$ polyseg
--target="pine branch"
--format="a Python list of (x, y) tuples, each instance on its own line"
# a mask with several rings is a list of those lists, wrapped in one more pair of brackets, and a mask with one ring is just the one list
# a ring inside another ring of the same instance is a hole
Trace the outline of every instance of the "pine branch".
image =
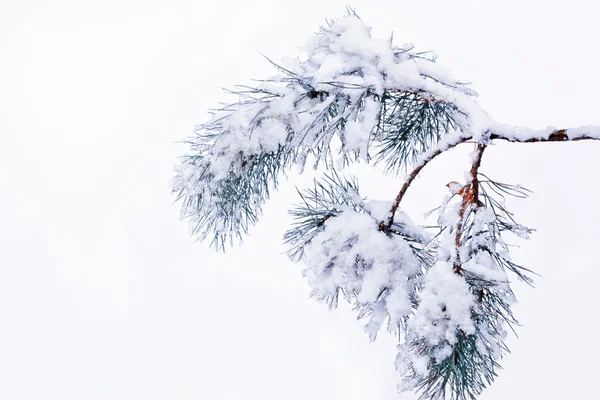
[[(483, 141), (494, 140), (503, 140), (511, 142), (520, 143), (557, 142), (591, 140), (600, 140), (600, 127), (583, 127), (578, 129), (570, 138), (567, 133), (576, 129), (563, 129), (555, 130), (543, 135), (538, 132), (533, 131), (528, 135), (537, 137), (519, 137), (509, 133), (500, 133), (496, 131), (487, 131)], [(394, 216), (404, 196), (413, 182), (424, 167), (437, 156), (450, 149), (462, 143), (473, 140), (473, 137), (461, 137), (460, 139), (421, 157), (421, 161), (416, 164), (411, 172), (408, 176), (395, 199), (390, 211), (391, 217), (386, 221), (382, 221), (380, 225), (380, 229), (385, 229), (390, 227), (393, 223)], [(591, 133), (585, 133), (587, 128)]]
[(526, 143), (553, 142), (578, 141), (585, 140), (600, 140), (600, 127), (591, 126), (589, 127), (585, 127), (553, 130), (549, 132), (533, 131), (528, 131), (523, 134), (516, 136), (509, 131), (505, 132), (494, 130), (489, 135), (489, 139), (494, 140), (503, 140), (511, 142)]
[(289, 246), (288, 255), (291, 259), (297, 261), (301, 259), (307, 246), (318, 233), (324, 229), (325, 222), (330, 218), (338, 216), (345, 209), (362, 210), (362, 199), (359, 194), (359, 186), (356, 179), (340, 177), (334, 170), (330, 174), (326, 174), (323, 181), (314, 180), (313, 188), (302, 191), (297, 190), (302, 202), (288, 212), (294, 219), (293, 226), (284, 233), (284, 243)]
[[(221, 249), (235, 237), (241, 238), (257, 220), (270, 191), (276, 189), (279, 177), (294, 163), (302, 169), (308, 157), (313, 157), (316, 168), (322, 160), (330, 172), (311, 189), (299, 192), (303, 202), (290, 211), (295, 221), (284, 237), (290, 258), (306, 263), (304, 273), (315, 297), (335, 308), (340, 294), (354, 304), (359, 318), (369, 318), (365, 327), (372, 341), (386, 320), (390, 332), (401, 334), (404, 375), (424, 399), (472, 400), (494, 380), (501, 356), (508, 350), (504, 342), (506, 326), (519, 325), (510, 310), (514, 297), (509, 284), (508, 271), (530, 284), (532, 271), (512, 261), (502, 234), (509, 232), (526, 239), (532, 230), (517, 223), (504, 204), (504, 196), (526, 197), (528, 191), (518, 186), (496, 182), (479, 172), (484, 151), (493, 140), (524, 143), (600, 140), (600, 127), (534, 130), (495, 123), (475, 101), (476, 93), (435, 63), (435, 57), (427, 53), (413, 52), (413, 45), (400, 47), (376, 40), (350, 7), (346, 19), (330, 21), (306, 47), (307, 60), (294, 59), (284, 67), (268, 59), (280, 75), (253, 86), (239, 86), (228, 92), (239, 98), (217, 110), (213, 119), (197, 128), (196, 137), (186, 141), (193, 152), (180, 165), (171, 187), (182, 204), (182, 216), (190, 219), (193, 234), (203, 239), (212, 236), (212, 244)], [(445, 198), (438, 221), (439, 233), (432, 238), (398, 209), (411, 184), (431, 161), (449, 149), (471, 140), (476, 144), (466, 185), (449, 183), (453, 195)], [(412, 168), (392, 202), (368, 201), (359, 195), (356, 180), (340, 178), (335, 169), (359, 158), (371, 163), (375, 151), (375, 163), (384, 161), (389, 172)]]
[(402, 90), (394, 89), (385, 91), (381, 99), (382, 109), (375, 136), (376, 147), (378, 151), (376, 155), (376, 162), (386, 161), (386, 167), (390, 172), (398, 170), (416, 161), (420, 155), (436, 145), (443, 136), (456, 128), (455, 115), (459, 112), (456, 106), (447, 101), (438, 99), (422, 90)]
[(405, 217), (401, 223), (397, 223), (388, 231), (383, 232), (377, 228), (382, 202), (366, 200), (359, 195), (357, 181), (343, 178), (333, 172), (320, 182), (315, 180), (314, 188), (299, 193), (303, 202), (290, 211), (296, 221), (284, 236), (284, 240), (290, 247), (287, 253), (292, 260), (305, 262), (303, 273), (312, 289), (311, 296), (333, 308), (337, 307), (340, 294), (353, 305), (359, 319), (367, 319), (365, 330), (373, 341), (385, 320), (391, 333), (404, 332), (406, 322), (412, 310), (417, 304), (415, 295), (421, 274), (431, 263), (432, 255), (426, 245), (429, 240), (422, 230)]

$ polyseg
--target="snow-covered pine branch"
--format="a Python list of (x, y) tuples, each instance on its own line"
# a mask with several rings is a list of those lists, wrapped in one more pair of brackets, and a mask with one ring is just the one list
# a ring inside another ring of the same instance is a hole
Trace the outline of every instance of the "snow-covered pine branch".
[[(240, 87), (231, 92), (238, 96), (238, 101), (215, 111), (211, 120), (197, 127), (196, 136), (188, 139), (192, 153), (186, 157), (178, 169), (172, 185), (183, 205), (182, 216), (189, 219), (194, 233), (203, 238), (213, 235), (213, 244), (221, 248), (235, 236), (241, 238), (249, 225), (255, 223), (270, 189), (277, 187), (277, 179), (285, 169), (295, 165), (301, 170), (311, 155), (315, 164), (323, 162), (330, 168), (357, 158), (368, 160), (374, 155), (392, 167), (407, 165), (447, 133), (458, 128), (464, 131), (477, 131), (479, 122), (487, 119), (474, 100), (475, 92), (453, 78), (451, 74), (432, 59), (412, 50), (412, 45), (396, 46), (391, 41), (372, 38), (368, 27), (353, 13), (325, 26), (305, 45), (305, 58), (286, 59), (283, 66), (273, 64), (279, 73), (253, 87)], [(332, 151), (331, 147), (334, 137), (341, 143), (340, 151)]]
[[(345, 17), (329, 22), (306, 44), (302, 58), (285, 59), (281, 65), (271, 62), (278, 74), (253, 86), (241, 86), (230, 92), (237, 100), (213, 112), (212, 119), (197, 127), (195, 136), (187, 140), (190, 150), (178, 167), (171, 186), (182, 206), (182, 217), (189, 220), (193, 234), (223, 250), (235, 238), (240, 239), (259, 218), (263, 204), (287, 169), (295, 166), (302, 172), (306, 163), (322, 164), (330, 171), (310, 189), (300, 190), (301, 202), (290, 211), (295, 221), (283, 238), (289, 246), (290, 259), (304, 263), (304, 274), (315, 298), (335, 308), (340, 296), (353, 304), (373, 341), (383, 324), (399, 338), (396, 367), (401, 375), (400, 389), (416, 390), (422, 399), (472, 399), (493, 381), (504, 353), (506, 333), (518, 324), (510, 309), (515, 297), (510, 287), (511, 275), (531, 284), (532, 271), (512, 261), (505, 240), (506, 233), (526, 238), (533, 231), (517, 223), (505, 205), (504, 196), (526, 197), (528, 191), (518, 186), (494, 181), (480, 171), (485, 148), (494, 140), (529, 143), (600, 139), (600, 127), (534, 130), (495, 122), (479, 107), (474, 90), (457, 80), (428, 53), (415, 52), (413, 45), (396, 46), (392, 41), (373, 38), (370, 29), (351, 9)], [(418, 175), (436, 156), (467, 141), (476, 144), (464, 183), (449, 182), (450, 194), (442, 200), (434, 232), (416, 224), (402, 211), (402, 199)], [(358, 159), (383, 163), (391, 173), (405, 168), (408, 173), (393, 201), (367, 201), (359, 191), (357, 180), (340, 176), (339, 167)]]
[(337, 306), (340, 295), (353, 304), (358, 312), (358, 319), (368, 318), (365, 328), (371, 340), (375, 339), (382, 324), (387, 321), (387, 331), (396, 334), (405, 329), (405, 323), (417, 303), (416, 295), (421, 276), (432, 260), (432, 255), (426, 246), (433, 239), (420, 227), (416, 225), (404, 214), (400, 215), (390, 229), (382, 230), (378, 226), (390, 209), (391, 203), (382, 201), (367, 201), (360, 196), (357, 182), (343, 179), (335, 173), (326, 176), (323, 182), (315, 181), (314, 189), (305, 190), (301, 195), (302, 201), (291, 212), (296, 221), (283, 237), (290, 246), (290, 257), (307, 265), (303, 273), (312, 289), (312, 296), (333, 308)]

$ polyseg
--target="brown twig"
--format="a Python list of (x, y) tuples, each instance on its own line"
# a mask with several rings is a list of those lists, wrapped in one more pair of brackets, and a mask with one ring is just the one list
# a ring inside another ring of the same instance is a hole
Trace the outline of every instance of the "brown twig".
[(470, 173), (472, 181), (471, 182), (473, 198), (473, 202), (478, 205), (479, 203), (479, 181), (477, 176), (481, 163), (482, 158), (486, 145), (478, 144), (476, 149), (477, 153), (476, 159), (474, 161), (471, 168)]
[(390, 229), (394, 221), (395, 214), (405, 194), (412, 183), (423, 168), (433, 159), (444, 152), (470, 139), (471, 138), (460, 138), (459, 140), (449, 145), (444, 149), (439, 149), (431, 154), (430, 156), (425, 159), (417, 166), (413, 170), (410, 174), (396, 197), (394, 202), (390, 210), (390, 216), (387, 221), (381, 221), (379, 225), (380, 230)]
[(456, 257), (454, 264), (454, 272), (460, 274), (462, 268), (459, 254), (460, 242), (466, 211), (470, 204), (475, 204), (475, 208), (480, 205), (479, 196), (479, 189), (478, 172), (486, 145), (478, 144), (476, 149), (477, 153), (470, 170), (471, 181), (467, 186), (462, 194), (463, 198), (459, 214), (459, 220), (457, 224), (455, 235)]

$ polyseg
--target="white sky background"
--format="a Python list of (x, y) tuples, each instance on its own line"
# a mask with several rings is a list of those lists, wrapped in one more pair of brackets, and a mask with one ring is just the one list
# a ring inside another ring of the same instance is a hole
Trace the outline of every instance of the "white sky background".
[[(291, 181), (267, 204), (265, 216), (243, 245), (222, 256), (190, 238), (167, 186), (177, 157), (186, 150), (174, 142), (191, 134), (194, 125), (206, 121), (205, 111), (225, 98), (219, 88), (269, 76), (273, 72), (258, 51), (275, 58), (298, 55), (298, 49), (327, 17), (342, 16), (346, 1), (132, 1), (0, 1), (0, 399), (80, 399), (367, 400), (416, 399), (414, 394), (395, 395), (394, 340), (384, 333), (372, 344), (346, 307), (332, 312), (309, 298), (299, 267), (282, 256), (281, 236), (289, 220), (285, 210), (296, 198)], [(597, 284), (600, 213), (597, 207), (600, 143), (500, 144), (486, 152), (481, 170), (503, 182), (520, 183), (536, 192), (531, 198), (509, 203), (522, 222), (539, 230), (513, 256), (541, 274), (536, 290), (517, 285), (520, 338), (509, 341), (512, 352), (503, 363), (505, 370), (480, 399), (591, 399), (597, 394), (598, 324)], [(435, 50), (459, 78), (473, 82), (483, 105), (498, 121), (535, 127), (599, 124), (600, 60), (597, 54), (598, 26), (596, 5), (588, 1), (425, 1), (354, 1), (360, 16), (383, 38), (393, 30), (397, 43), (412, 42), (421, 50)], [(438, 205), (450, 180), (462, 180), (470, 146), (466, 145), (431, 164), (409, 192), (404, 208), (416, 217)], [(367, 172), (360, 175), (364, 194), (371, 198), (392, 199), (400, 182)]]

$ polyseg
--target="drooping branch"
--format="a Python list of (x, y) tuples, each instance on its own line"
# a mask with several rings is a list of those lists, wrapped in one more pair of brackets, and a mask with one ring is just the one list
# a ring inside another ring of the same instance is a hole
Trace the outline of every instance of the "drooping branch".
[(444, 137), (457, 129), (456, 116), (459, 112), (456, 106), (446, 101), (441, 100), (426, 92), (417, 90), (386, 90), (381, 97), (381, 106), (373, 142), (377, 151), (375, 155), (376, 162), (385, 161), (386, 167), (391, 170), (397, 170), (416, 164), (423, 154), (435, 148), (436, 144)]
[(555, 130), (547, 134), (543, 134), (539, 132), (533, 131), (526, 134), (516, 135), (497, 131), (493, 131), (489, 137), (492, 140), (503, 140), (511, 142), (526, 143), (551, 142), (579, 141), (584, 140), (600, 140), (600, 127), (580, 127), (582, 128), (561, 129)]
[[(547, 134), (543, 135), (539, 132), (533, 131), (527, 134), (517, 135), (496, 131), (486, 133), (489, 140), (503, 140), (516, 143), (530, 143), (553, 142), (577, 141), (586, 140), (600, 140), (600, 127), (580, 127), (582, 128), (561, 129), (555, 130)], [(424, 167), (436, 157), (447, 150), (472, 139), (472, 137), (463, 137), (451, 143), (432, 152), (416, 165), (405, 181), (394, 201), (390, 211), (390, 216), (388, 220), (380, 222), (380, 229), (388, 229), (392, 226), (396, 212), (409, 187)], [(477, 199), (478, 191), (478, 181), (474, 179), (475, 184), (472, 195)]]
[(486, 145), (478, 144), (476, 149), (477, 153), (476, 152), (476, 157), (472, 165), (470, 172), (471, 179), (472, 197), (473, 197), (472, 202), (478, 205), (479, 203), (479, 182), (477, 174), (480, 167), (482, 158)]
[[(184, 206), (182, 216), (189, 217), (195, 235), (214, 238), (213, 243), (222, 250), (233, 237), (242, 237), (261, 214), (261, 208), (286, 170), (295, 165), (302, 171), (307, 157), (315, 157), (315, 168), (324, 160), (333, 171), (321, 182), (315, 181), (314, 188), (299, 193), (303, 202), (290, 211), (295, 220), (284, 236), (290, 258), (305, 263), (304, 275), (311, 286), (313, 296), (335, 308), (341, 293), (356, 306), (360, 318), (369, 318), (365, 328), (372, 339), (386, 320), (389, 330), (404, 336), (396, 366), (405, 379), (405, 387), (419, 390), (421, 399), (474, 399), (495, 378), (501, 356), (506, 352), (504, 323), (516, 324), (510, 305), (514, 297), (505, 270), (530, 283), (529, 270), (512, 262), (503, 235), (506, 231), (525, 239), (532, 230), (519, 224), (504, 206), (504, 195), (525, 196), (524, 188), (496, 182), (479, 173), (484, 149), (495, 140), (525, 143), (600, 140), (600, 127), (534, 130), (495, 123), (476, 101), (476, 93), (435, 62), (435, 57), (413, 52), (413, 46), (398, 47), (372, 38), (369, 29), (350, 8), (347, 17), (327, 24), (305, 48), (308, 56), (296, 58), (285, 67), (273, 63), (279, 74), (254, 86), (241, 86), (231, 92), (238, 100), (219, 109), (211, 120), (197, 128), (196, 136), (187, 141), (193, 153), (185, 157), (171, 186)], [(407, 191), (426, 165), (443, 152), (466, 142), (475, 143), (469, 170), (462, 183), (449, 182), (452, 195), (443, 199), (438, 221), (440, 232), (434, 236), (397, 211)], [(361, 159), (385, 163), (389, 172), (408, 172), (393, 203), (369, 201), (359, 195), (357, 182), (337, 176), (337, 166)]]

